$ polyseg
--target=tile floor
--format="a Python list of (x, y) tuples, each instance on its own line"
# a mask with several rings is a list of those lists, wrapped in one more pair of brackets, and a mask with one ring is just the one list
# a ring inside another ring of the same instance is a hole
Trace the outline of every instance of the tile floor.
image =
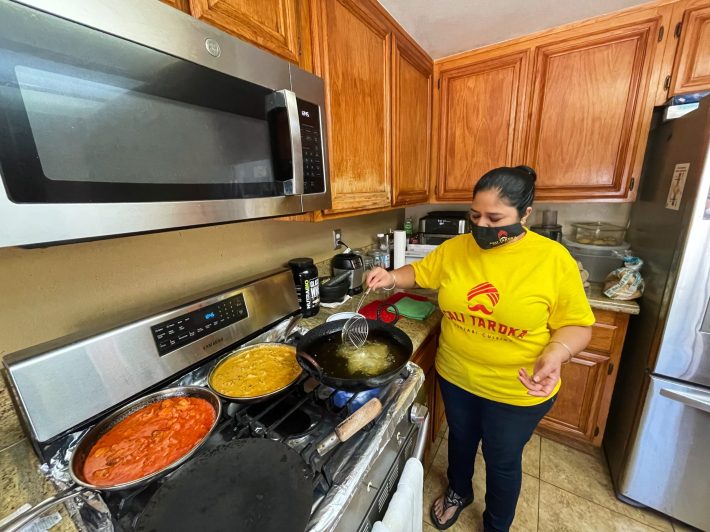
[[(606, 464), (601, 454), (591, 455), (535, 435), (524, 449), (523, 462), (523, 484), (514, 522), (511, 528), (513, 532), (651, 532), (661, 531), (683, 532), (696, 530), (653, 511), (636, 508), (621, 502), (615, 497)], [(432, 526), (429, 510), (435, 498), (443, 492), (446, 486), (447, 450), (447, 433), (445, 429), (434, 445), (426, 469), (424, 487), (424, 532), (435, 532), (436, 528)], [(454, 532), (482, 532), (481, 516), (484, 509), (485, 485), (485, 465), (480, 451), (476, 458), (474, 481), (475, 502), (462, 512), (456, 524), (448, 530)]]

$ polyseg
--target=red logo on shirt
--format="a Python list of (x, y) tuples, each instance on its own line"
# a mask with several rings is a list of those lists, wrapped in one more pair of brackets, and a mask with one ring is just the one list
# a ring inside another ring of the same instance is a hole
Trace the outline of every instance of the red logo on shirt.
[[(471, 311), (475, 311), (479, 310), (487, 315), (491, 315), (495, 306), (501, 297), (497, 289), (489, 282), (484, 282), (472, 288), (467, 294), (468, 308)], [(485, 303), (485, 298), (487, 298), (491, 305), (490, 310)]]

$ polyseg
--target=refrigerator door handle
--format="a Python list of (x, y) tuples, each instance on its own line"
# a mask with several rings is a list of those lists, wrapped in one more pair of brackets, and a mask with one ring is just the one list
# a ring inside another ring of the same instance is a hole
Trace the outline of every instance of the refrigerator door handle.
[(659, 394), (670, 399), (678, 401), (688, 406), (710, 413), (710, 399), (704, 397), (698, 394), (686, 393), (666, 388), (662, 388)]

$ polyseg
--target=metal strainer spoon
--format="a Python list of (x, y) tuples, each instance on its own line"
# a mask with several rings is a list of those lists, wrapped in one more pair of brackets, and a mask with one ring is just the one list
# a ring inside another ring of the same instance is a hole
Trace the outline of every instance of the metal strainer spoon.
[(344, 325), (341, 332), (341, 338), (343, 342), (348, 341), (358, 348), (362, 347), (366, 341), (369, 333), (369, 326), (367, 320), (363, 315), (358, 313), (371, 289), (369, 286), (361, 298), (354, 315), (349, 318)]

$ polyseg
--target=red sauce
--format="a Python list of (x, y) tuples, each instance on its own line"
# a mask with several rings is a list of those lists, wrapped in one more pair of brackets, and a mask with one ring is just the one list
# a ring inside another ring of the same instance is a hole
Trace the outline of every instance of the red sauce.
[(163, 400), (145, 407), (129, 416), (113, 427), (96, 442), (84, 462), (83, 471), (86, 481), (98, 486), (110, 486), (132, 481), (144, 477), (169, 465), (188, 453), (209, 431), (215, 419), (215, 410), (206, 399), (188, 397), (177, 397)]

